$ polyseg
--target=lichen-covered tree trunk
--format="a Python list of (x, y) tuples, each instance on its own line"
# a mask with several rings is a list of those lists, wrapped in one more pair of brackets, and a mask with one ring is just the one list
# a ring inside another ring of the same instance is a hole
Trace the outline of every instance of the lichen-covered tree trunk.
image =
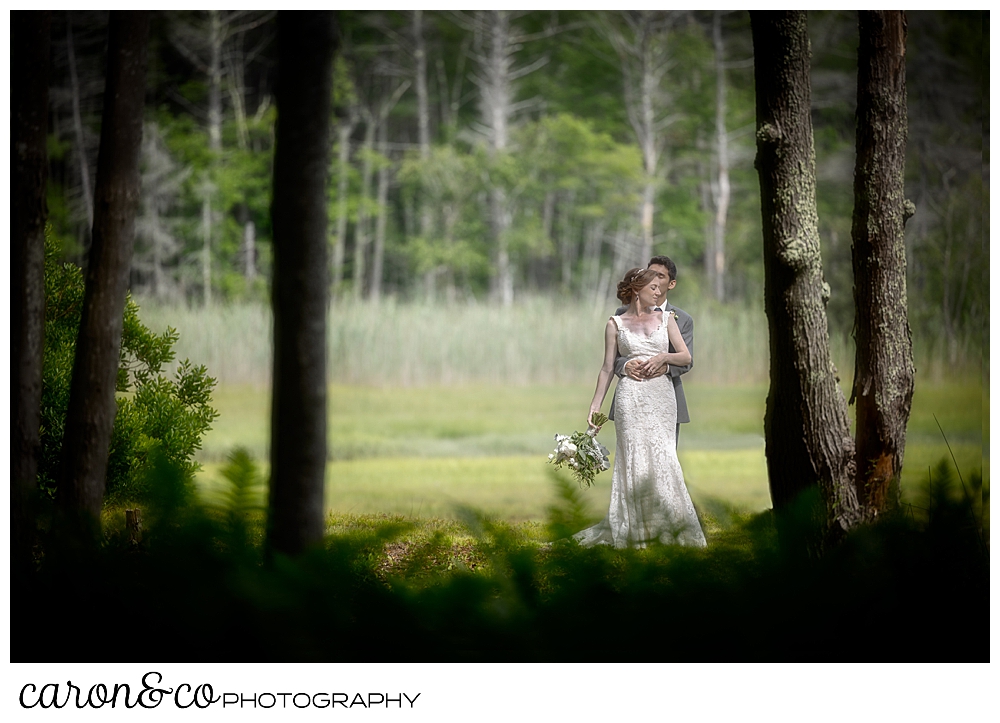
[(143, 11), (112, 11), (109, 21), (108, 60), (95, 191), (94, 225), (86, 275), (80, 330), (78, 334), (66, 422), (58, 496), (59, 507), (72, 519), (92, 526), (99, 523), (112, 429), (116, 410), (115, 394), (122, 332), (124, 307), (134, 244), (136, 215), (140, 197), (139, 163), (142, 137), (150, 12)]
[(906, 427), (910, 412), (914, 383), (912, 345), (907, 315), (906, 264), (904, 225), (913, 208), (903, 195), (907, 117), (905, 78), (906, 19), (902, 11), (859, 11), (858, 91), (854, 215), (852, 225), (856, 345), (855, 374), (851, 401), (857, 405), (856, 448), (857, 494), (866, 518), (873, 518), (898, 503), (898, 482), (904, 454)]
[(772, 501), (777, 511), (787, 507), (803, 492), (818, 484), (832, 523), (846, 530), (857, 521), (857, 503), (854, 491), (854, 446), (849, 429), (847, 407), (830, 354), (825, 304), (830, 290), (822, 275), (815, 188), (815, 158), (810, 114), (809, 47), (805, 11), (750, 13), (755, 59), (757, 134), (757, 167), (761, 191), (765, 281), (764, 293), (770, 343), (770, 384), (764, 420), (768, 474)]
[(12, 572), (16, 574), (30, 568), (31, 524), (31, 501), (35, 491), (39, 452), (44, 314), (44, 231), (47, 218), (46, 190), (48, 165), (46, 149), (51, 15), (49, 11), (13, 11), (11, 15), (11, 288), (11, 370), (12, 374), (11, 465)]
[(282, 11), (278, 15), (278, 77), (276, 90), (277, 120), (273, 183), (272, 218), (274, 246), (272, 301), (274, 316), (274, 343), (270, 453), (271, 465), (267, 543), (269, 550), (293, 555), (320, 541), (324, 533), (323, 491), (326, 460), (326, 325), (328, 281), (326, 190), (328, 165), (333, 58), (336, 50), (335, 18), (331, 12)]

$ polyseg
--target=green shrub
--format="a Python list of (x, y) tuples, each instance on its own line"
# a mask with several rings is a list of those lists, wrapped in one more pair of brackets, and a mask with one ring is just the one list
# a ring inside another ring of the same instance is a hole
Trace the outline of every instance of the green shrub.
[[(218, 414), (210, 404), (215, 381), (203, 366), (192, 366), (188, 360), (181, 362), (172, 380), (162, 375), (161, 368), (174, 359), (173, 347), (179, 336), (171, 327), (157, 336), (139, 320), (139, 308), (129, 295), (126, 302), (117, 384), (117, 408), (109, 454), (106, 482), (106, 497), (120, 500), (141, 499), (145, 494), (144, 484), (151, 451), (155, 448), (189, 478), (199, 467), (192, 457), (200, 447), (202, 437)], [(55, 495), (77, 338), (84, 296), (84, 278), (80, 267), (60, 262), (61, 249), (51, 234), (47, 232), (45, 255), (45, 314), (39, 488), (50, 497)]]

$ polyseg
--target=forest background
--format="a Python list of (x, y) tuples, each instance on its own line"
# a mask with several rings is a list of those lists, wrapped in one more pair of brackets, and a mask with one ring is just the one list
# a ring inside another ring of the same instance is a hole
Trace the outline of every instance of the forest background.
[[(754, 103), (752, 50), (747, 13), (678, 12), (623, 15), (560, 11), (517, 14), (426, 12), (341, 12), (329, 194), (332, 299), (329, 320), (330, 432), (327, 506), (336, 511), (448, 515), (457, 503), (473, 504), (512, 518), (539, 519), (549, 499), (544, 460), (552, 434), (580, 428), (600, 361), (602, 320), (615, 308), (614, 281), (655, 252), (672, 256), (680, 271), (671, 302), (691, 312), (696, 322), (695, 368), (685, 379), (693, 420), (681, 433), (681, 460), (697, 503), (717, 498), (752, 509), (769, 507), (761, 430), (768, 360), (758, 186), (754, 167)], [(206, 486), (234, 444), (266, 460), (270, 353), (270, 192), (274, 123), (274, 16), (260, 11), (157, 12), (153, 20), (142, 167), (143, 195), (130, 287), (147, 326), (179, 329), (178, 356), (206, 366), (219, 381), (214, 400), (221, 413), (200, 452)], [(945, 449), (933, 415), (943, 426), (964, 467), (988, 468), (988, 22), (980, 12), (910, 12), (907, 51), (908, 108), (907, 195), (917, 207), (906, 228), (909, 311), (918, 376), (903, 487), (915, 491)], [(810, 13), (818, 207), (833, 349), (844, 387), (851, 380), (853, 308), (850, 242), (856, 91), (857, 14), (839, 11)], [(49, 205), (51, 223), (66, 260), (86, 263), (100, 122), (107, 16), (101, 12), (54, 13)]]

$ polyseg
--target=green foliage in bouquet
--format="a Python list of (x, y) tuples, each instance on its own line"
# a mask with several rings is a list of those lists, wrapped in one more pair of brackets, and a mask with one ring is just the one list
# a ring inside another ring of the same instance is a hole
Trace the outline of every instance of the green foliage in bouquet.
[(584, 432), (575, 432), (571, 435), (555, 435), (556, 447), (548, 457), (548, 461), (558, 469), (565, 465), (571, 469), (581, 487), (593, 486), (596, 475), (605, 470), (610, 469), (608, 450), (595, 439), (600, 427), (608, 421), (608, 417), (599, 411), (592, 414), (591, 422), (597, 429)]
[[(210, 403), (215, 380), (208, 376), (204, 366), (194, 366), (187, 360), (181, 362), (172, 381), (162, 374), (162, 367), (174, 359), (173, 346), (179, 334), (169, 327), (159, 336), (143, 325), (138, 316), (139, 308), (129, 295), (126, 302), (119, 367), (116, 384), (117, 408), (109, 454), (105, 494), (111, 499), (125, 500), (142, 499), (146, 493), (144, 482), (151, 452), (155, 448), (167, 460), (189, 477), (199, 468), (192, 455), (200, 448), (202, 437), (218, 414)], [(77, 335), (80, 325), (84, 293), (84, 276), (77, 265), (60, 263), (60, 246), (47, 231), (45, 255), (45, 318), (41, 418), (41, 451), (39, 469), (39, 488), (50, 497), (54, 497), (68, 406)]]

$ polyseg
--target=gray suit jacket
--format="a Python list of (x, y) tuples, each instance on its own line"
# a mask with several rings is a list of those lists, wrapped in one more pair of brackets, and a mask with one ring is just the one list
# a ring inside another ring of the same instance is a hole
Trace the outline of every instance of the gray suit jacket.
[[(682, 383), (681, 376), (692, 368), (694, 355), (693, 344), (693, 333), (694, 325), (692, 317), (685, 311), (672, 305), (667, 300), (661, 308), (666, 312), (674, 311), (677, 315), (678, 327), (692, 357), (692, 362), (685, 366), (669, 365), (668, 370), (674, 386), (677, 406), (677, 423), (688, 423), (690, 420)], [(615, 362), (615, 374), (619, 377), (624, 376), (624, 367), (627, 360), (619, 355)], [(617, 390), (616, 385), (615, 395), (612, 400), (609, 416), (610, 421), (614, 421), (615, 401)], [(615, 315), (620, 315), (627, 310), (628, 306), (621, 306), (616, 310)], [(675, 352), (672, 344), (668, 351)]]

